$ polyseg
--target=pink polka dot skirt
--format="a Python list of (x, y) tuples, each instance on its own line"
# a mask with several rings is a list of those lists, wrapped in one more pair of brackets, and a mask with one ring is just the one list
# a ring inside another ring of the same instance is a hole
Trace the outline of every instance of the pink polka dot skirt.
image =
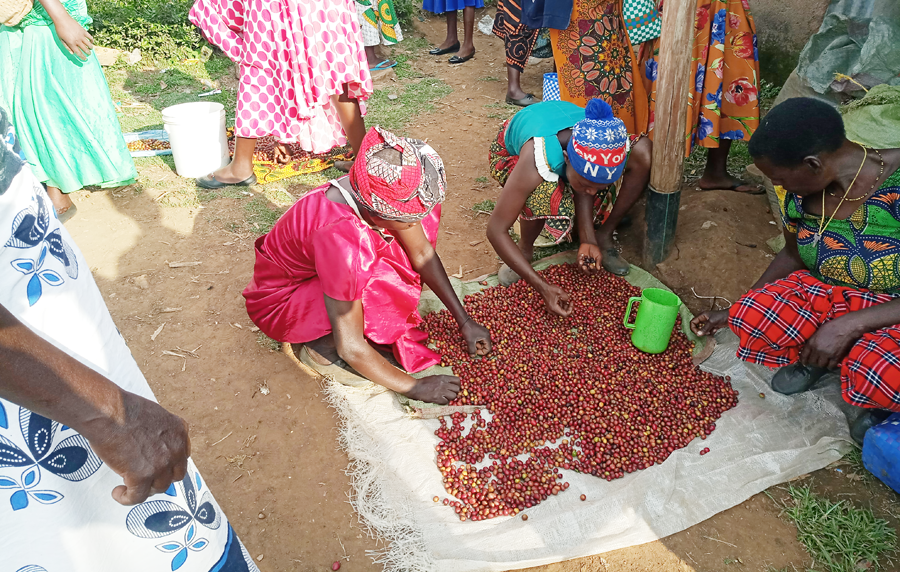
[(353, 0), (196, 0), (189, 16), (191, 22), (198, 26), (207, 40), (221, 49), (234, 61), (240, 63), (241, 75), (237, 101), (235, 133), (238, 137), (258, 138), (270, 135), (285, 143), (298, 143), (305, 150), (320, 154), (346, 142), (336, 110), (331, 102), (331, 96), (343, 93), (343, 86), (347, 84), (350, 97), (358, 99), (364, 113), (366, 101), (373, 89)]

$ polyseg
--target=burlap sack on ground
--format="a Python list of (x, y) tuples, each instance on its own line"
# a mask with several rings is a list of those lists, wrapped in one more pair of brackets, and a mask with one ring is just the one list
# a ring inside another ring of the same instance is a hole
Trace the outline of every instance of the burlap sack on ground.
[[(789, 398), (773, 393), (768, 386), (773, 371), (741, 362), (736, 357), (736, 337), (725, 331), (711, 357), (702, 368), (718, 375), (730, 375), (732, 384), (740, 393), (738, 406), (724, 414), (711, 436), (674, 453), (664, 463), (610, 482), (571, 471), (561, 471), (571, 488), (527, 511), (529, 521), (509, 517), (477, 522), (461, 522), (452, 510), (432, 500), (434, 496), (446, 497), (435, 461), (437, 419), (412, 419), (393, 393), (373, 384), (370, 388), (354, 389), (330, 382), (325, 392), (341, 419), (340, 444), (349, 455), (352, 486), (351, 502), (369, 533), (385, 542), (385, 548), (372, 555), (389, 572), (437, 571), (442, 572), (499, 571), (523, 568), (591, 555), (652, 541), (685, 529), (738, 504), (766, 488), (823, 467), (840, 458), (851, 447), (845, 418), (837, 404), (842, 401), (836, 383), (820, 383), (823, 388)], [(644, 271), (634, 268), (627, 280), (640, 287), (665, 287)], [(432, 293), (424, 293), (420, 307), (423, 314), (443, 308)], [(475, 282), (453, 282), (462, 295), (485, 287)], [(571, 260), (571, 253), (536, 265), (539, 269), (548, 265)], [(705, 446), (711, 451), (703, 457), (698, 453)], [(489, 285), (496, 285), (496, 277), (488, 278)]]

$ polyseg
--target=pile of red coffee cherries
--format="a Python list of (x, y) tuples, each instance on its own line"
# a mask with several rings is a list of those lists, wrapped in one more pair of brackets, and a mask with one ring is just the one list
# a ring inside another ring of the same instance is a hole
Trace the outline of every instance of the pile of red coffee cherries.
[(127, 143), (127, 148), (133, 152), (139, 151), (162, 150), (167, 150), (171, 149), (170, 142), (156, 139), (141, 139), (133, 141)]
[(443, 504), (453, 507), (462, 520), (479, 520), (515, 514), (569, 488), (559, 470), (568, 469), (612, 480), (664, 461), (673, 451), (684, 447), (696, 437), (704, 439), (714, 430), (717, 418), (737, 404), (737, 393), (726, 380), (701, 371), (691, 361), (693, 345), (677, 323), (668, 351), (654, 356), (635, 349), (622, 322), (628, 298), (641, 295), (639, 289), (608, 273), (591, 276), (582, 275), (574, 265), (558, 265), (541, 273), (547, 281), (568, 291), (575, 312), (567, 319), (548, 314), (541, 296), (523, 280), (507, 288), (493, 287), (465, 298), (468, 313), (492, 332), (493, 352), (484, 358), (469, 358), (456, 323), (446, 311), (428, 315), (422, 327), (462, 384), (458, 398), (451, 405), (478, 405), (491, 412), (489, 422), (480, 409), (471, 414), (468, 429), (462, 412), (440, 420), (436, 461), (446, 490), (453, 498), (444, 498)]

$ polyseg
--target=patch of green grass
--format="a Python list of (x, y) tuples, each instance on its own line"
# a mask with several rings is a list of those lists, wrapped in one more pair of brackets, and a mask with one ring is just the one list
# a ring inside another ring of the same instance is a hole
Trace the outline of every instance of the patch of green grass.
[(484, 176), (480, 176), (475, 179), (475, 182), (481, 184), (485, 184), (489, 183), (489, 181), (488, 177)]
[(491, 212), (494, 210), (496, 204), (494, 200), (487, 199), (473, 205), (472, 209), (476, 211)]
[[(753, 163), (752, 157), (749, 154), (747, 142), (741, 141), (733, 141), (728, 157), (727, 170), (731, 175), (740, 178), (747, 166)], [(686, 180), (696, 179), (701, 177), (705, 168), (708, 154), (708, 149), (700, 146), (696, 146), (689, 156), (685, 159), (683, 173)]]
[(887, 521), (875, 517), (871, 510), (855, 508), (846, 501), (834, 503), (813, 493), (809, 487), (792, 487), (788, 489), (791, 498), (783, 507), (784, 514), (798, 527), (798, 537), (814, 560), (814, 567), (820, 566), (829, 572), (856, 572), (861, 569), (880, 570), (879, 559), (896, 551), (897, 534)]
[(315, 173), (300, 175), (285, 181), (288, 191), (295, 196), (302, 196), (306, 191), (324, 184), (331, 180), (344, 176), (344, 173), (333, 167), (331, 167), (325, 170)]
[(496, 82), (500, 81), (500, 79), (494, 76), (485, 76), (477, 79), (479, 80), (477, 81), (492, 82)]
[(188, 12), (193, 4), (192, 0), (88, 0), (87, 8), (93, 19), (91, 32), (96, 45), (130, 51), (140, 49), (145, 62), (149, 60), (164, 61), (174, 61), (199, 55), (204, 48), (209, 49), (199, 32), (187, 19)]
[[(366, 119), (367, 126), (379, 125), (388, 130), (401, 135), (405, 135), (405, 128), (420, 115), (435, 110), (432, 102), (445, 96), (452, 92), (452, 88), (444, 82), (437, 79), (428, 78), (409, 84), (403, 89), (396, 88), (375, 90), (368, 103), (369, 109)], [(388, 95), (396, 95), (397, 99), (390, 99)]]
[(177, 61), (164, 70), (146, 70), (133, 67), (118, 66), (104, 69), (113, 101), (117, 103), (120, 123), (124, 132), (162, 128), (162, 108), (181, 103), (197, 101), (209, 101), (221, 103), (225, 108), (227, 122), (233, 120), (236, 103), (236, 92), (226, 88), (220, 93), (198, 100), (196, 95), (213, 90), (233, 69), (232, 61), (223, 56), (217, 54), (204, 63), (198, 60)]
[(275, 351), (279, 351), (281, 347), (281, 344), (275, 340), (270, 338), (260, 331), (261, 332), (257, 332), (257, 343), (264, 349)]
[(779, 95), (781, 90), (781, 86), (773, 84), (765, 79), (760, 79), (758, 96), (761, 109), (766, 110), (770, 109), (773, 105), (774, 101)]
[(197, 189), (197, 194), (200, 202), (205, 203), (221, 198), (234, 199), (244, 199), (248, 198), (248, 195), (238, 187), (231, 186), (220, 189)]
[(274, 209), (269, 206), (269, 201), (265, 198), (261, 196), (256, 196), (244, 205), (246, 221), (251, 231), (258, 235), (264, 234), (268, 232), (283, 213), (281, 209)]
[(267, 187), (264, 190), (264, 195), (268, 201), (280, 207), (288, 207), (294, 204), (298, 200), (284, 189), (277, 186)]
[(510, 118), (522, 108), (515, 106), (511, 106), (501, 102), (492, 102), (483, 106), (489, 110), (488, 118), (505, 120)]

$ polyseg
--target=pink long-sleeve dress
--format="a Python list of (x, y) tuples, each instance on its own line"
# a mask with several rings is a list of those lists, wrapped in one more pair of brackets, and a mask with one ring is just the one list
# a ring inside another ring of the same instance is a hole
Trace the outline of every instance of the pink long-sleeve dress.
[[(416, 327), (422, 321), (417, 309), (422, 288), (420, 279), (399, 242), (389, 231), (379, 232), (363, 222), (349, 206), (331, 201), (326, 196), (330, 183), (311, 191), (282, 216), (270, 232), (256, 240), (256, 260), (252, 279), (243, 294), (250, 319), (268, 336), (280, 342), (300, 343), (313, 341), (333, 331), (326, 311), (323, 294), (342, 301), (362, 300), (365, 336), (374, 343), (392, 346), (394, 355), (406, 371), (418, 372), (440, 362), (441, 356), (424, 346), (427, 335)], [(438, 205), (421, 221), (426, 237), (435, 246), (442, 207)]]
[(342, 93), (346, 83), (349, 97), (358, 99), (365, 114), (365, 101), (374, 90), (364, 51), (354, 0), (197, 0), (189, 14), (190, 21), (198, 26), (206, 39), (224, 51), (241, 69), (236, 112), (236, 136), (256, 139), (270, 135), (284, 143), (299, 143), (304, 150), (320, 153), (347, 142), (331, 97)]

